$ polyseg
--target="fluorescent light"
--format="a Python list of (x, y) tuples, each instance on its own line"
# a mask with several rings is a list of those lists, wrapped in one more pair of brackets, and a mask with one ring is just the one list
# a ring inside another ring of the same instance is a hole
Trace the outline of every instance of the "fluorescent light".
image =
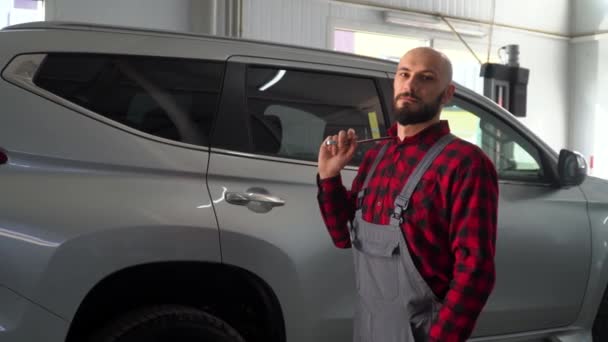
[(441, 19), (437, 16), (426, 15), (414, 13), (400, 13), (388, 11), (384, 11), (384, 16), (385, 22), (391, 23), (408, 26), (416, 26), (419, 24), (441, 24)]
[[(451, 33), (452, 31), (446, 23), (442, 21), (440, 17), (436, 16), (411, 13), (401, 13), (389, 11), (384, 11), (384, 19), (386, 23), (394, 24), (419, 29), (424, 29)], [(463, 36), (482, 37), (486, 35), (486, 33), (480, 26), (458, 20), (450, 20), (450, 22), (457, 32)]]
[(286, 72), (287, 71), (282, 69), (278, 71), (274, 78), (270, 80), (270, 81), (259, 88), (259, 91), (264, 91), (271, 87), (281, 80), (285, 74)]

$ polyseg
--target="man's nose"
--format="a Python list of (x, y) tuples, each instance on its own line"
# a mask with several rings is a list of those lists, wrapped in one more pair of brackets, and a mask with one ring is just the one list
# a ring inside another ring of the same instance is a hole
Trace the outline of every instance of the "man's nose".
[(410, 93), (414, 91), (416, 86), (415, 82), (414, 82), (413, 78), (409, 78), (404, 80), (399, 83), (398, 89), (395, 89), (400, 93)]

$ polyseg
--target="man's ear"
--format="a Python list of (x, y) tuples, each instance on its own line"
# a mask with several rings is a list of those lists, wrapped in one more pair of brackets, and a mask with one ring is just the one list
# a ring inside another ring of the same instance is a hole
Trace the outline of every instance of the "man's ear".
[(448, 103), (452, 100), (455, 90), (455, 85), (452, 83), (450, 83), (444, 92), (442, 99), (442, 105), (444, 105)]

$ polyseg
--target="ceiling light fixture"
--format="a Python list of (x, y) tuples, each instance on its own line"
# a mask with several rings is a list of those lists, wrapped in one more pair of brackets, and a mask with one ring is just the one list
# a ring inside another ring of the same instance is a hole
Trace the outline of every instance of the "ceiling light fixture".
[[(438, 16), (418, 14), (416, 13), (403, 13), (391, 11), (384, 11), (384, 20), (386, 23), (410, 27), (420, 29), (424, 29), (443, 32), (452, 32), (449, 26)], [(480, 26), (458, 20), (450, 20), (450, 22), (458, 33), (464, 36), (478, 37), (482, 37), (486, 35), (486, 33)]]

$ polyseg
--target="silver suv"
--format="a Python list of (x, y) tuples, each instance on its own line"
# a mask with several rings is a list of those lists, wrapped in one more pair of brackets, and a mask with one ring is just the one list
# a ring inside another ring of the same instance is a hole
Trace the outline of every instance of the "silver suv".
[[(0, 31), (0, 100), (0, 342), (163, 341), (350, 341), (354, 286), (350, 251), (333, 248), (316, 203), (316, 154), (322, 138), (346, 127), (355, 127), (360, 138), (377, 138), (387, 133), (395, 63), (343, 54), (264, 43), (166, 32), (80, 24), (47, 22), (13, 26)], [(604, 297), (608, 276), (608, 184), (586, 175), (584, 158), (564, 149), (559, 155), (493, 102), (460, 86), (454, 100), (442, 113), (456, 135), (481, 146), (495, 163), (500, 179), (500, 192), (496, 287), (478, 322), (472, 341), (592, 341), (608, 341), (608, 302)], [(350, 183), (366, 148), (361, 148), (342, 177)]]

